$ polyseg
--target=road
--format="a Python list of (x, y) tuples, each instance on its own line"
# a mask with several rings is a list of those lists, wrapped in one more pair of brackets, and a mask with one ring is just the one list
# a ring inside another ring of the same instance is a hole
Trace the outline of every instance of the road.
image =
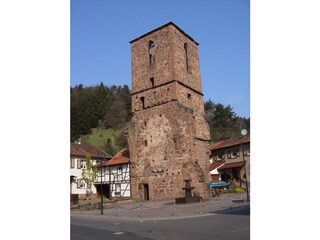
[(250, 204), (242, 207), (217, 212), (213, 214), (201, 216), (177, 219), (149, 220), (129, 220), (109, 219), (104, 216), (71, 216), (71, 240), (95, 240), (102, 239), (115, 240), (119, 239), (132, 240), (151, 240), (149, 239), (160, 240), (164, 239), (167, 240), (206, 240), (210, 239), (219, 240), (250, 240)]

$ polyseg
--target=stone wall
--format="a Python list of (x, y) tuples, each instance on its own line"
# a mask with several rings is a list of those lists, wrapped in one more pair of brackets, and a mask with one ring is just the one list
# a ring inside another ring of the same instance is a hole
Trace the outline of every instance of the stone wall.
[[(138, 41), (132, 43), (131, 49), (132, 57), (132, 92), (134, 93), (139, 91), (148, 89), (150, 86), (150, 78), (154, 78), (154, 82), (155, 86), (160, 85), (173, 79), (172, 70), (173, 69), (172, 62), (172, 51), (170, 43), (170, 34), (168, 28), (164, 28)], [(155, 49), (153, 53), (155, 59), (154, 63), (150, 64), (149, 59), (149, 45), (150, 41), (153, 41), (155, 45)]]
[(207, 183), (210, 179), (207, 162), (209, 158), (209, 143), (204, 141), (195, 141), (194, 128), (194, 122), (191, 109), (182, 106), (178, 101), (172, 101), (157, 107), (144, 110), (143, 112), (137, 112), (134, 116), (129, 130), (130, 154), (131, 157), (132, 195), (143, 200), (143, 189), (139, 188), (139, 184), (149, 184), (150, 200), (171, 199), (175, 197), (183, 197), (185, 192), (181, 189), (184, 185), (183, 179), (192, 179), (192, 183), (195, 187), (194, 192), (206, 197)]
[[(209, 171), (209, 153), (210, 133), (208, 124), (204, 116), (204, 109), (200, 73), (197, 43), (173, 24), (167, 24), (132, 41), (132, 107), (133, 117), (127, 132), (131, 161), (131, 189), (133, 198), (141, 200), (145, 199), (144, 187), (148, 184), (149, 200), (171, 199), (184, 196), (184, 179), (192, 179), (191, 184), (194, 188), (193, 193), (203, 197), (208, 197), (208, 191), (207, 184), (212, 180)], [(149, 44), (153, 43), (152, 49)]]
[[(188, 38), (176, 28), (172, 27), (172, 33), (173, 51), (174, 55), (173, 56), (174, 74), (173, 78), (181, 82), (195, 90), (202, 93), (202, 89), (200, 77), (200, 68), (198, 54), (198, 46), (193, 41)], [(186, 59), (185, 44), (187, 45), (188, 68), (187, 70), (186, 63)]]

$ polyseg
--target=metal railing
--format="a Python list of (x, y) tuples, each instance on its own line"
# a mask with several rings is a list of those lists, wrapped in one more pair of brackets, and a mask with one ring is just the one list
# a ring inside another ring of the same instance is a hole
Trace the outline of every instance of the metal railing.
[[(109, 216), (127, 218), (145, 218), (178, 217), (195, 215), (210, 214), (219, 211), (233, 208), (243, 206), (248, 204), (247, 199), (245, 194), (238, 194), (231, 196), (223, 196), (201, 200), (197, 203), (181, 204), (176, 204), (174, 200), (172, 201), (155, 202), (149, 201), (151, 202), (130, 203), (128, 204), (116, 202), (110, 202), (104, 204), (104, 215)], [(100, 209), (100, 203), (96, 203), (91, 207), (82, 207), (80, 206), (79, 210), (80, 214), (98, 214)]]

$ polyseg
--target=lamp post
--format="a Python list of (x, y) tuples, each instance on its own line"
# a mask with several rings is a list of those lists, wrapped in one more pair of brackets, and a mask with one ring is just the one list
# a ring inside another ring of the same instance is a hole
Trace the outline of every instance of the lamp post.
[(101, 191), (100, 193), (101, 197), (100, 210), (101, 210), (100, 214), (103, 215), (103, 195), (102, 180), (102, 164), (103, 160), (101, 159), (99, 160), (98, 160), (100, 168), (100, 178), (101, 176), (100, 181), (100, 188), (101, 186), (100, 191)]
[[(243, 159), (244, 165), (244, 170), (246, 178), (245, 178), (247, 194), (247, 198), (249, 201), (249, 191), (247, 177), (248, 177), (246, 171), (246, 162), (244, 156), (244, 150), (242, 140), (241, 141), (241, 146)], [(241, 134), (242, 136), (246, 136), (247, 135), (247, 131), (246, 129), (242, 129)]]

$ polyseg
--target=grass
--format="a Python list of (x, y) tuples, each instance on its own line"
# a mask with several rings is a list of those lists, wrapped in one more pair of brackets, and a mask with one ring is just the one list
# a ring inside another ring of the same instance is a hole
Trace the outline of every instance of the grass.
[(105, 151), (106, 151), (107, 147), (107, 143), (108, 139), (111, 139), (112, 146), (114, 150), (114, 153), (108, 153), (112, 155), (116, 154), (117, 152), (121, 150), (121, 146), (118, 146), (118, 141), (120, 133), (121, 132), (113, 129), (92, 129), (92, 134), (83, 136), (82, 135), (81, 139), (84, 144), (87, 144), (99, 147), (100, 148)]

